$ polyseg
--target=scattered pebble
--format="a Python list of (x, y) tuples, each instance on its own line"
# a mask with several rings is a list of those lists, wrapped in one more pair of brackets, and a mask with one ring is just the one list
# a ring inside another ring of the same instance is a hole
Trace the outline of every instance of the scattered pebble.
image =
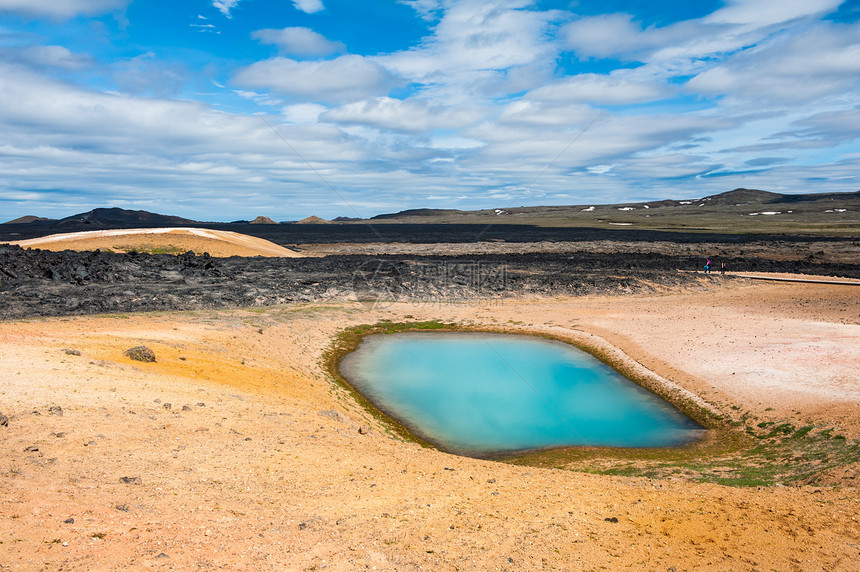
[(192, 409), (191, 407), (187, 405), (183, 405), (182, 410), (183, 411), (191, 411)]
[(138, 485), (142, 484), (142, 482), (141, 478), (136, 476), (134, 477), (130, 477), (124, 476), (119, 479), (120, 482), (126, 484), (133, 484)]
[(73, 524), (75, 523), (75, 519), (71, 517), (69, 518), (68, 518), (63, 522), (66, 524)]
[(618, 522), (618, 518), (616, 517), (608, 517), (604, 519), (607, 522), (616, 523)]
[(82, 355), (80, 351), (75, 349), (67, 349), (69, 348), (63, 350), (67, 355), (78, 356)]
[(8, 424), (9, 420), (7, 416), (1, 413), (0, 414), (0, 426), (8, 426)]
[(63, 409), (58, 405), (53, 405), (48, 408), (49, 415), (63, 416)]

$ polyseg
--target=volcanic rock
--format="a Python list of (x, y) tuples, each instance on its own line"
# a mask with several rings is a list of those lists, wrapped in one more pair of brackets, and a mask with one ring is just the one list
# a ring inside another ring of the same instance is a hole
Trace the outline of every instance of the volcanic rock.
[(146, 346), (140, 345), (142, 346), (136, 346), (125, 351), (124, 355), (132, 360), (144, 362), (155, 362), (156, 360), (154, 352)]

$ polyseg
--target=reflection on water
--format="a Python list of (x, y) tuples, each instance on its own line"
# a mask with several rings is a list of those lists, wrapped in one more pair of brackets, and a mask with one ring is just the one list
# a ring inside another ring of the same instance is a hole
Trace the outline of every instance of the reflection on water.
[(566, 344), (526, 336), (432, 332), (371, 336), (341, 362), (341, 374), (382, 410), (404, 423), (418, 434), (444, 448), (465, 454), (481, 455), (538, 448), (568, 446), (662, 447), (680, 445), (698, 437), (702, 428), (659, 397), (633, 383), (588, 354)]

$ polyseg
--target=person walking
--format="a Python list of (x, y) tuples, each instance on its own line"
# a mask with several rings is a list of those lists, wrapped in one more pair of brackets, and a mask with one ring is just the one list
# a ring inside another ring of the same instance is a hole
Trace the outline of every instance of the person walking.
[(704, 269), (705, 273), (710, 273), (710, 269), (711, 261), (710, 259), (707, 259), (706, 264), (705, 262)]

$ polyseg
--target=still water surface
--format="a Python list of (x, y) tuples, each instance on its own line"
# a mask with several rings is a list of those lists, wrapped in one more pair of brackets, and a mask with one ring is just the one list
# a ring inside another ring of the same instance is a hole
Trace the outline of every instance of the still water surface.
[(568, 446), (660, 447), (681, 445), (700, 436), (702, 428), (663, 399), (637, 385), (588, 354), (570, 345), (527, 336), (496, 334), (431, 332), (368, 336), (356, 350), (341, 361), (341, 374), (380, 408), (419, 435), (445, 449), (469, 455), (485, 455), (529, 449)]

